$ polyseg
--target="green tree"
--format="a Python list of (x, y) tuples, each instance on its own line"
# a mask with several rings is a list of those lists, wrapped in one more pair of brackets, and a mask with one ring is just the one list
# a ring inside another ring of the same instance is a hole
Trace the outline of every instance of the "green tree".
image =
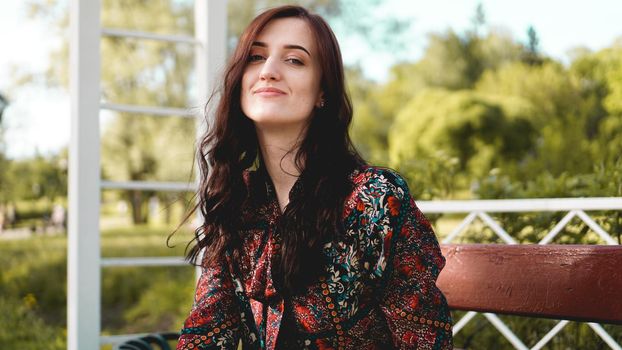
[[(0, 206), (6, 202), (8, 198), (7, 190), (10, 186), (8, 182), (8, 173), (9, 161), (5, 155), (4, 130), (2, 119), (3, 113), (5, 109), (8, 105), (8, 100), (0, 93)], [(0, 211), (0, 215), (4, 215), (1, 213)]]
[(476, 7), (475, 13), (472, 19), (471, 20), (473, 27), (472, 31), (477, 36), (481, 28), (485, 26), (486, 22), (486, 17), (484, 8), (482, 4), (478, 3)]
[(51, 203), (60, 198), (66, 197), (67, 193), (67, 153), (63, 152), (58, 155), (47, 157), (40, 155), (36, 155), (31, 158), (16, 160), (11, 161), (7, 171), (8, 187), (4, 193), (7, 197), (6, 199), (11, 201), (19, 199), (33, 200), (44, 199)]
[(402, 162), (421, 157), (429, 157), (440, 150), (458, 159), (461, 170), (466, 171), (476, 177), (486, 174), (489, 169), (509, 164), (520, 159), (534, 147), (534, 128), (526, 117), (520, 114), (520, 109), (515, 107), (515, 101), (511, 99), (504, 100), (469, 91), (452, 92), (445, 90), (428, 90), (414, 97), (398, 115), (390, 130), (389, 145), (391, 164), (397, 166)]
[[(177, 45), (159, 42), (111, 37), (103, 37), (101, 44), (101, 74), (102, 100), (106, 102), (150, 106), (161, 106), (185, 108), (194, 104), (189, 95), (192, 80), (193, 48), (185, 45)], [(195, 138), (194, 120), (187, 118), (164, 118), (126, 113), (107, 113), (107, 122), (102, 123), (102, 171), (104, 179), (142, 181), (151, 180), (188, 181), (193, 156), (191, 140)], [(109, 0), (102, 2), (101, 25), (107, 28), (118, 28), (166, 34), (189, 34), (193, 32), (192, 3), (160, 0), (132, 2)], [(50, 16), (51, 24), (61, 31), (66, 30), (68, 15), (66, 4), (56, 1), (31, 3), (32, 15), (45, 14)], [(66, 40), (59, 50), (53, 53), (47, 82), (67, 87), (68, 70), (68, 44)], [(131, 204), (134, 223), (140, 223), (148, 220), (148, 212), (145, 207), (145, 201), (152, 193), (131, 190), (126, 192), (125, 196)], [(158, 178), (164, 172), (168, 178)]]
[(482, 67), (481, 62), (478, 57), (476, 51), (478, 41), (477, 37), (471, 36), (463, 38), (451, 30), (443, 34), (431, 34), (428, 39), (428, 46), (424, 56), (418, 64), (418, 68), (427, 86), (434, 87), (440, 87), (454, 90), (470, 88), (478, 79), (482, 71)]
[[(175, 45), (166, 43), (109, 37), (102, 39), (101, 51), (103, 63), (101, 73), (103, 99), (114, 103), (185, 108), (193, 104), (189, 93), (192, 80), (193, 48), (185, 45)], [(149, 180), (172, 181), (189, 181), (189, 175), (192, 165), (192, 143), (187, 142), (195, 137), (195, 121), (189, 118), (161, 117), (123, 113), (117, 113), (113, 120), (105, 126), (102, 138), (102, 166), (105, 176), (115, 180), (145, 181)], [(112, 28), (127, 28), (159, 33), (193, 33), (193, 22), (192, 7), (186, 4), (167, 1), (131, 2), (108, 0), (102, 8), (102, 26)], [(155, 194), (148, 191), (130, 190), (125, 193), (125, 198), (131, 203), (133, 223), (142, 223), (149, 220), (146, 199)], [(164, 172), (168, 177), (160, 177)]]
[(573, 173), (582, 173), (590, 170), (592, 166), (591, 154), (589, 137), (591, 128), (589, 118), (585, 112), (583, 94), (578, 79), (559, 63), (547, 62), (534, 66), (519, 61), (502, 67), (496, 71), (486, 71), (476, 86), (477, 91), (486, 93), (519, 98), (529, 102), (532, 111), (525, 115), (538, 132), (538, 148), (525, 162), (523, 167), (524, 171), (518, 178), (530, 177), (535, 173), (549, 172), (556, 176), (567, 170)]
[(608, 112), (612, 115), (622, 115), (622, 64), (619, 59), (622, 58), (622, 45), (616, 52), (618, 60), (612, 66), (607, 77), (607, 81), (608, 85), (609, 93), (604, 102), (606, 108)]
[(526, 51), (524, 55), (524, 62), (531, 65), (541, 64), (543, 61), (540, 55), (539, 42), (539, 38), (537, 33), (534, 27), (530, 25), (527, 29), (527, 35), (528, 41), (526, 47)]
[(581, 52), (572, 62), (570, 70), (580, 84), (582, 95), (582, 112), (586, 118), (588, 137), (592, 144), (592, 152), (595, 158), (610, 166), (614, 166), (620, 158), (620, 150), (622, 148), (622, 105), (620, 101), (622, 97), (622, 41), (618, 40), (612, 47), (603, 49), (597, 52)]
[[(355, 107), (355, 116), (353, 130), (353, 138), (370, 161), (388, 166), (389, 133), (388, 132), (396, 117), (408, 102), (420, 92), (429, 87), (438, 87), (452, 90), (469, 88), (480, 77), (479, 73), (470, 75), (469, 71), (494, 70), (509, 62), (515, 62), (521, 59), (524, 48), (515, 42), (510, 35), (500, 31), (491, 31), (484, 37), (480, 38), (471, 34), (464, 38), (452, 32), (431, 35), (431, 42), (420, 61), (414, 62), (401, 62), (391, 67), (389, 80), (383, 84), (366, 81), (357, 70), (349, 70), (348, 79)], [(467, 51), (464, 46), (463, 40), (471, 42)]]
[(483, 72), (497, 69), (507, 63), (520, 60), (526, 50), (524, 46), (514, 40), (510, 34), (500, 29), (490, 29), (485, 32), (486, 22), (483, 6), (479, 3), (472, 20), (473, 28), (461, 34), (448, 30), (443, 33), (431, 33), (428, 38), (428, 45), (422, 59), (412, 66), (426, 87), (436, 87), (455, 90), (472, 88), (479, 79)]
[(453, 90), (468, 89), (472, 88), (480, 78), (483, 72), (493, 71), (509, 63), (518, 61), (524, 56), (525, 48), (520, 44), (515, 42), (511, 35), (500, 30), (492, 30), (485, 36), (476, 36), (471, 32), (461, 35), (451, 30), (444, 33), (431, 33), (428, 38), (428, 45), (421, 60), (414, 62), (404, 62), (392, 67), (392, 76), (389, 84), (405, 82), (411, 93), (410, 97), (424, 87), (433, 87)]

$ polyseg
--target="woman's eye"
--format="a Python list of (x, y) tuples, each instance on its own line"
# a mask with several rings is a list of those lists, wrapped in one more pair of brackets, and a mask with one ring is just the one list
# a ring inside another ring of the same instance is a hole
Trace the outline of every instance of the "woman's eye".
[(248, 60), (250, 62), (254, 62), (259, 61), (264, 59), (263, 56), (255, 54), (256, 55), (249, 55)]
[(300, 60), (296, 58), (288, 58), (287, 60), (286, 58), (286, 62), (287, 62), (297, 65), (303, 65), (303, 62)]

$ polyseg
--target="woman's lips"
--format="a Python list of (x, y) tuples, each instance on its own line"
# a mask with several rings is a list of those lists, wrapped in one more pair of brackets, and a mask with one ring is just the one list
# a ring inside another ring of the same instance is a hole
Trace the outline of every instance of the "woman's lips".
[(254, 92), (255, 94), (264, 97), (276, 97), (285, 95), (285, 92), (279, 89), (271, 87), (264, 87), (258, 89)]

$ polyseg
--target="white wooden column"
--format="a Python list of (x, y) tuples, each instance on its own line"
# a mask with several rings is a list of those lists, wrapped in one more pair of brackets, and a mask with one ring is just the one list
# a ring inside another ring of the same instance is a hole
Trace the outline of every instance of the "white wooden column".
[[(199, 43), (195, 49), (195, 64), (197, 104), (203, 107), (214, 90), (221, 83), (217, 79), (221, 78), (226, 63), (227, 49), (227, 0), (210, 1), (200, 0), (195, 0), (195, 38)], [(197, 147), (201, 136), (205, 133), (206, 128), (203, 108), (200, 108), (197, 118)], [(214, 95), (209, 106), (208, 118), (209, 123), (213, 123), (213, 114), (218, 103), (219, 95)], [(200, 172), (199, 164), (195, 164), (196, 172), (195, 181), (198, 187)], [(201, 269), (197, 266), (196, 273), (196, 279), (200, 277)], [(196, 220), (201, 220), (199, 211)]]
[(227, 0), (221, 0), (213, 1), (195, 0), (195, 38), (201, 43), (196, 46), (195, 57), (197, 80), (197, 90), (199, 101), (203, 101), (212, 90), (224, 67), (226, 58), (227, 50), (226, 42), (227, 38)]
[[(197, 101), (200, 106), (203, 106), (215, 88), (221, 84), (217, 79), (221, 79), (226, 61), (227, 49), (227, 0), (221, 0), (211, 1), (195, 0), (195, 38), (200, 43), (196, 46), (195, 53), (196, 83)], [(218, 103), (218, 96), (215, 95), (210, 104), (210, 121), (214, 117), (211, 114)], [(200, 124), (197, 130), (197, 135), (203, 135), (205, 125)], [(199, 121), (203, 122), (203, 109), (199, 116)]]
[(68, 261), (67, 315), (68, 319), (68, 349), (73, 350), (100, 349), (100, 247), (99, 224), (100, 186), (99, 123), (100, 77), (100, 0), (83, 1), (71, 0), (70, 7), (70, 86), (71, 108), (71, 132), (69, 160)]

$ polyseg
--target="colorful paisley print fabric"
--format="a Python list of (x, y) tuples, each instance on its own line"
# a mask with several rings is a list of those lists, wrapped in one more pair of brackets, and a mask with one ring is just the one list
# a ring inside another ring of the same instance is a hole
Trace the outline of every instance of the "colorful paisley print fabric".
[[(436, 279), (445, 263), (431, 225), (416, 206), (404, 179), (391, 169), (366, 165), (354, 171), (350, 177), (354, 184), (354, 190), (347, 200), (344, 210), (345, 238), (336, 243), (328, 243), (323, 247), (327, 260), (324, 274), (304, 294), (285, 299), (276, 290), (271, 275), (272, 263), (275, 255), (279, 254), (279, 238), (274, 233), (275, 224), (281, 214), (272, 183), (266, 180), (266, 199), (259, 208), (249, 208), (242, 218), (249, 221), (243, 233), (244, 257), (234, 262), (230, 256), (211, 266), (204, 266), (197, 286), (194, 304), (182, 330), (177, 349), (238, 349), (239, 343), (245, 349), (452, 349), (452, 321), (445, 297), (436, 286)], [(296, 195), (301, 185), (298, 181), (290, 192), (290, 197)], [(247, 185), (250, 177), (259, 176), (257, 172), (246, 172)]]

